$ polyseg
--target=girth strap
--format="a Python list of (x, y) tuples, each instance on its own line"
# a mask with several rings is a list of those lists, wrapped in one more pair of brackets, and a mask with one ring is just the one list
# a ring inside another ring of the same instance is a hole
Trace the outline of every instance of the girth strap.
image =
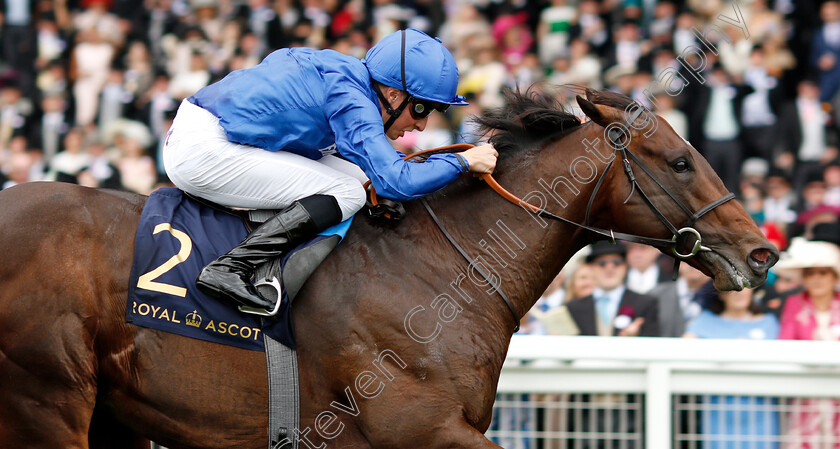
[(447, 230), (434, 212), (425, 198), (422, 198), (420, 201), (441, 232), (455, 249), (460, 253), (462, 257), (468, 261), (470, 266), (475, 267), (481, 276), (492, 286), (502, 299), (512, 315), (515, 322), (514, 333), (520, 329), (520, 318), (512, 302), (502, 290), (500, 285), (494, 282), (491, 276), (475, 262), (457, 242)]

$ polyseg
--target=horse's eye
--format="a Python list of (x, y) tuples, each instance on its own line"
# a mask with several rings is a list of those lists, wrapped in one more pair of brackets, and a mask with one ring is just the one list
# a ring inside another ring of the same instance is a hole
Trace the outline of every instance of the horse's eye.
[(689, 167), (688, 163), (684, 160), (681, 159), (674, 163), (672, 166), (675, 172), (680, 173), (687, 171), (688, 171)]

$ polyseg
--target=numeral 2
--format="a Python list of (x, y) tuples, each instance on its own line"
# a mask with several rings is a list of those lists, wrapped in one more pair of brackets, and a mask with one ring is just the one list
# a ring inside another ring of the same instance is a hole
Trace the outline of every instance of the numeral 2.
[(163, 231), (167, 231), (181, 243), (180, 251), (155, 269), (140, 276), (137, 283), (138, 288), (169, 294), (182, 297), (186, 297), (187, 289), (185, 288), (154, 281), (156, 279), (187, 259), (191, 253), (192, 247), (192, 242), (189, 236), (185, 233), (177, 229), (173, 229), (170, 223), (160, 223), (154, 229), (152, 234), (157, 234)]

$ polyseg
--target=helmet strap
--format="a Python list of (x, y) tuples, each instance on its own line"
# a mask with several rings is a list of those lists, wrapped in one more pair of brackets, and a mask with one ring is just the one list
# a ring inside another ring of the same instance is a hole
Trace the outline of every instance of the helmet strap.
[(401, 74), (403, 91), (405, 92), (406, 96), (402, 103), (396, 109), (392, 108), (389, 102), (381, 91), (378, 86), (375, 90), (380, 100), (386, 108), (386, 111), (390, 116), (389, 120), (384, 124), (384, 131), (387, 132), (392, 125), (403, 112), (412, 97), (408, 92), (406, 83), (405, 68), (405, 40), (406, 32), (403, 28), (401, 31)]
[(389, 120), (384, 124), (384, 131), (387, 132), (392, 125), (403, 112), (405, 108), (408, 104), (410, 99), (410, 95), (407, 95), (401, 104), (395, 109), (391, 107), (390, 103), (385, 96), (381, 91), (378, 85), (374, 90), (375, 90), (380, 101), (383, 105), (390, 116)]

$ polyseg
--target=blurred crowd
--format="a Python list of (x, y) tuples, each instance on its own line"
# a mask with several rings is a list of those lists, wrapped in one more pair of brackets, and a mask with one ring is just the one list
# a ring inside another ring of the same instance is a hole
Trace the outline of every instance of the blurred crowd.
[(571, 85), (610, 89), (627, 94), (658, 113), (706, 157), (730, 189), (738, 194), (750, 213), (783, 248), (792, 236), (810, 236), (816, 223), (835, 222), (840, 214), (840, 154), (837, 149), (840, 113), (840, 3), (834, 1), (746, 0), (735, 2), (719, 0), (444, 0), (146, 0), (141, 4), (128, 0), (0, 0), (0, 187), (44, 179), (123, 189), (146, 194), (167, 181), (158, 153), (179, 101), (234, 70), (253, 66), (274, 49), (293, 46), (328, 48), (361, 58), (375, 41), (401, 27), (414, 27), (441, 38), (455, 56), (461, 73), (459, 92), (469, 98), (471, 105), (431, 116), (424, 132), (407, 134), (393, 144), (405, 152), (480, 139), (469, 117), (503, 105), (502, 89), (534, 86), (554, 94), (575, 111)]
[[(768, 282), (758, 288), (727, 292), (717, 292), (708, 276), (684, 263), (675, 268), (673, 259), (646, 245), (598, 242), (585, 248), (573, 257), (526, 317), (520, 332), (526, 334), (774, 340), (778, 339), (836, 341), (840, 339), (840, 294), (836, 291), (840, 278), (840, 248), (833, 236), (837, 223), (820, 223), (814, 227), (812, 239), (795, 237), (772, 272)], [(704, 448), (762, 448), (766, 449), (836, 447), (840, 444), (840, 399), (803, 398), (783, 399), (762, 397), (710, 395), (699, 398), (677, 397), (697, 411), (696, 416), (682, 423), (695, 422), (694, 430), (680, 429), (684, 433), (699, 433)], [(503, 447), (517, 448), (544, 447), (634, 447), (633, 439), (641, 432), (638, 395), (567, 394), (546, 396), (539, 400), (561, 405), (559, 411), (526, 406), (503, 408), (494, 416), (493, 429), (557, 432), (573, 436), (566, 442), (544, 441), (528, 436), (503, 437), (496, 440)], [(507, 395), (498, 398), (506, 404), (537, 401), (535, 395)], [(780, 407), (788, 411), (782, 419)], [(780, 445), (780, 436), (788, 443)]]

